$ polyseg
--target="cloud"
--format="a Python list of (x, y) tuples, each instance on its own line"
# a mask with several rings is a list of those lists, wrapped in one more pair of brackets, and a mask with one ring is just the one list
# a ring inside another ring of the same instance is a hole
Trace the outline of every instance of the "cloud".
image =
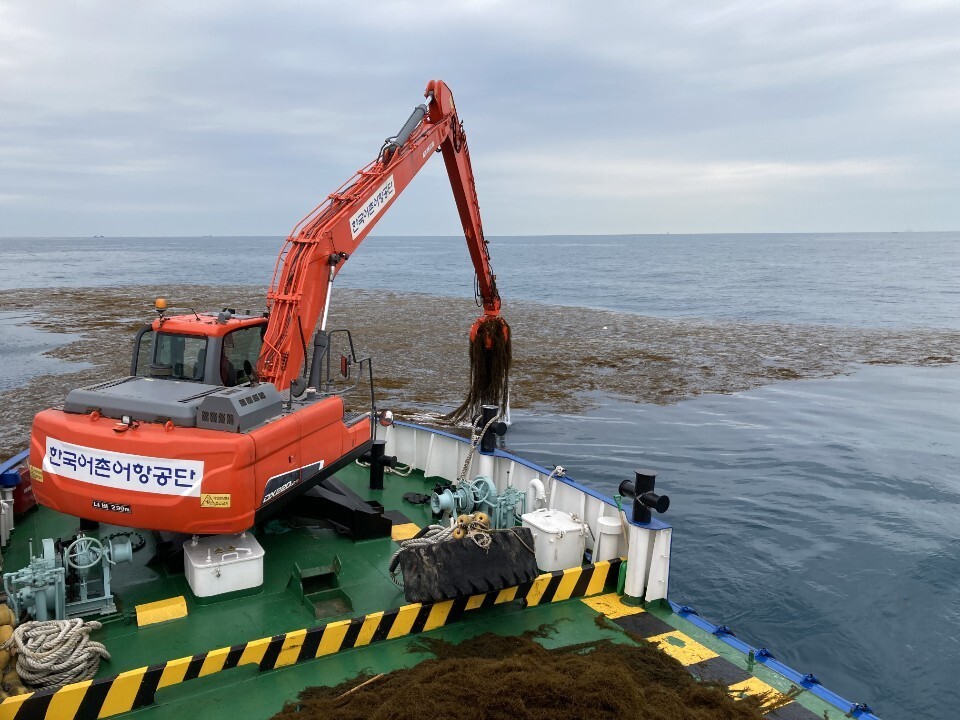
[(861, 181), (891, 181), (908, 166), (903, 164), (865, 159), (849, 159), (821, 162), (763, 162), (734, 160), (723, 162), (685, 162), (663, 157), (604, 157), (598, 154), (570, 153), (559, 156), (554, 153), (520, 154), (493, 158), (488, 162), (499, 182), (510, 182), (510, 178), (522, 177), (525, 168), (535, 167), (550, 179), (550, 183), (524, 186), (515, 182), (511, 191), (521, 196), (543, 196), (557, 192), (587, 196), (627, 198), (676, 196), (694, 199), (699, 195), (714, 193), (741, 195), (745, 193), (778, 192), (784, 188), (813, 181), (828, 181), (842, 179)]
[[(0, 5), (0, 193), (4, 195), (0, 232), (73, 235), (135, 232), (146, 224), (153, 234), (280, 233), (370, 159), (420, 99), (426, 79), (441, 77), (451, 84), (468, 131), (487, 232), (622, 232), (698, 227), (699, 231), (812, 229), (808, 205), (814, 199), (835, 208), (816, 229), (876, 229), (879, 216), (891, 229), (959, 227), (960, 145), (955, 126), (960, 114), (960, 5), (931, 2), (666, 2), (592, 4), (569, 1), (374, 2), (353, 6), (282, 1), (266, 6), (222, 2), (133, 4), (114, 0), (83, 6), (41, 1)], [(460, 228), (441, 167), (428, 167), (379, 226), (383, 234), (455, 234)], [(725, 209), (732, 203), (752, 210), (736, 215)], [(535, 198), (537, 203), (520, 208), (517, 199)], [(877, 205), (895, 209), (878, 216)]]

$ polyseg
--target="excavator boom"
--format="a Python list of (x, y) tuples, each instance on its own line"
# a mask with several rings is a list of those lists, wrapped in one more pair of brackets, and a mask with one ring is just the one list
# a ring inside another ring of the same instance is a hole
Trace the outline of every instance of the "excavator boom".
[(286, 241), (278, 259), (268, 296), (270, 316), (258, 366), (259, 380), (273, 383), (280, 392), (289, 389), (292, 381), (305, 372), (307, 342), (319, 320), (321, 331), (325, 328), (332, 283), (343, 264), (435, 152), (442, 153), (476, 275), (485, 316), (499, 317), (500, 299), (491, 267), (487, 242), (483, 234), (475, 185), (465, 134), (448, 87), (442, 81), (430, 81), (425, 91), (426, 103), (418, 106), (397, 135), (387, 140), (377, 158), (361, 170), (298, 223)]

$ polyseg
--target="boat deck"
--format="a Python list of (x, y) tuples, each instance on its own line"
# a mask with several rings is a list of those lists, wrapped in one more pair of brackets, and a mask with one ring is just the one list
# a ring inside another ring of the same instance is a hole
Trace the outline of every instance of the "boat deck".
[[(388, 565), (397, 544), (389, 537), (356, 542), (330, 528), (291, 528), (286, 522), (274, 521), (256, 529), (255, 535), (265, 552), (263, 585), (256, 591), (239, 597), (200, 599), (193, 596), (183, 572), (146, 564), (157, 543), (152, 533), (138, 531), (146, 546), (134, 553), (134, 563), (115, 566), (114, 594), (118, 597), (119, 614), (98, 619), (104, 624), (97, 638), (106, 644), (113, 659), (102, 664), (98, 677), (176, 657), (188, 655), (266, 635), (274, 635), (326, 621), (347, 618), (405, 605), (403, 593), (389, 578)], [(338, 478), (367, 499), (376, 499), (388, 508), (401, 508), (410, 521), (420, 527), (430, 522), (429, 506), (403, 502), (402, 495), (412, 489), (429, 493), (434, 485), (425, 481), (420, 473), (399, 483), (389, 476), (384, 491), (368, 490), (368, 472), (355, 464), (338, 473)], [(19, 568), (29, 563), (28, 538), (34, 539), (34, 552), (39, 552), (39, 539), (71, 536), (77, 529), (77, 519), (41, 508), (20, 520), (4, 558), (4, 568)], [(187, 617), (144, 627), (137, 626), (135, 606), (180, 597), (186, 599)], [(314, 591), (315, 603), (298, 593), (299, 580), (293, 576), (295, 564), (305, 574), (320, 569), (332, 569), (336, 557), (340, 566), (335, 582)], [(130, 529), (102, 524), (97, 534), (102, 538)], [(387, 513), (396, 517), (395, 534), (405, 524), (399, 513)]]
[[(838, 720), (849, 715), (818, 695), (818, 688), (797, 683), (771, 669), (764, 658), (752, 658), (710, 631), (711, 626), (658, 600), (641, 607), (624, 604), (616, 593), (618, 561), (545, 575), (518, 588), (427, 605), (407, 604), (400, 589), (389, 579), (388, 564), (397, 544), (393, 537), (355, 542), (329, 528), (296, 527), (274, 520), (257, 529), (256, 536), (266, 553), (263, 586), (251, 593), (203, 601), (194, 597), (181, 570), (148, 564), (155, 541), (153, 533), (143, 533), (145, 547), (134, 553), (134, 565), (116, 566), (119, 613), (101, 619), (104, 627), (93, 636), (105, 644), (113, 657), (101, 665), (97, 680), (46, 693), (11, 698), (0, 704), (0, 720), (19, 718), (96, 718), (126, 712), (128, 717), (180, 718), (186, 713), (206, 718), (269, 718), (308, 685), (335, 685), (362, 672), (374, 674), (411, 666), (431, 655), (415, 645), (418, 633), (430, 632), (453, 643), (486, 632), (515, 636), (550, 623), (554, 631), (538, 641), (553, 648), (605, 638), (623, 642), (654, 642), (701, 678), (727, 684), (733, 694), (769, 694), (771, 720)], [(394, 538), (407, 538), (431, 520), (429, 507), (403, 501), (406, 492), (430, 493), (435, 483), (416, 471), (406, 478), (388, 474), (384, 491), (368, 489), (368, 471), (353, 464), (336, 476), (362, 497), (382, 503), (394, 520)], [(76, 520), (41, 508), (20, 520), (3, 559), (5, 568), (19, 568), (28, 562), (28, 540), (49, 537), (68, 537), (76, 531)], [(187, 616), (141, 627), (137, 625), (136, 606), (179, 598), (185, 599)], [(101, 525), (100, 537), (126, 530)], [(855, 710), (852, 717), (874, 717)]]

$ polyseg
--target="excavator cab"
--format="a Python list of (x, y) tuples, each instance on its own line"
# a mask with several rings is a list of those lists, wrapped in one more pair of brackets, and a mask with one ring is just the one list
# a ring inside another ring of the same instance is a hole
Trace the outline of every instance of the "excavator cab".
[(228, 310), (216, 315), (198, 315), (163, 318), (141, 329), (135, 340), (130, 372), (131, 376), (192, 382), (229, 387), (248, 384), (256, 380), (255, 367), (260, 354), (267, 321), (263, 316), (235, 315)]

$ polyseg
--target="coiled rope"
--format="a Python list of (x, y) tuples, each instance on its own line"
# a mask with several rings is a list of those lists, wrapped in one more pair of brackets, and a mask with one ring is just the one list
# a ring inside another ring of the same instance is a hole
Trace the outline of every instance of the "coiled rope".
[(101, 623), (94, 621), (85, 622), (79, 618), (68, 620), (35, 621), (24, 623), (15, 629), (12, 636), (0, 648), (8, 650), (15, 647), (17, 672), (23, 682), (35, 689), (56, 687), (94, 678), (102, 659), (110, 660), (110, 654), (102, 643), (89, 640), (90, 633), (101, 628)]

